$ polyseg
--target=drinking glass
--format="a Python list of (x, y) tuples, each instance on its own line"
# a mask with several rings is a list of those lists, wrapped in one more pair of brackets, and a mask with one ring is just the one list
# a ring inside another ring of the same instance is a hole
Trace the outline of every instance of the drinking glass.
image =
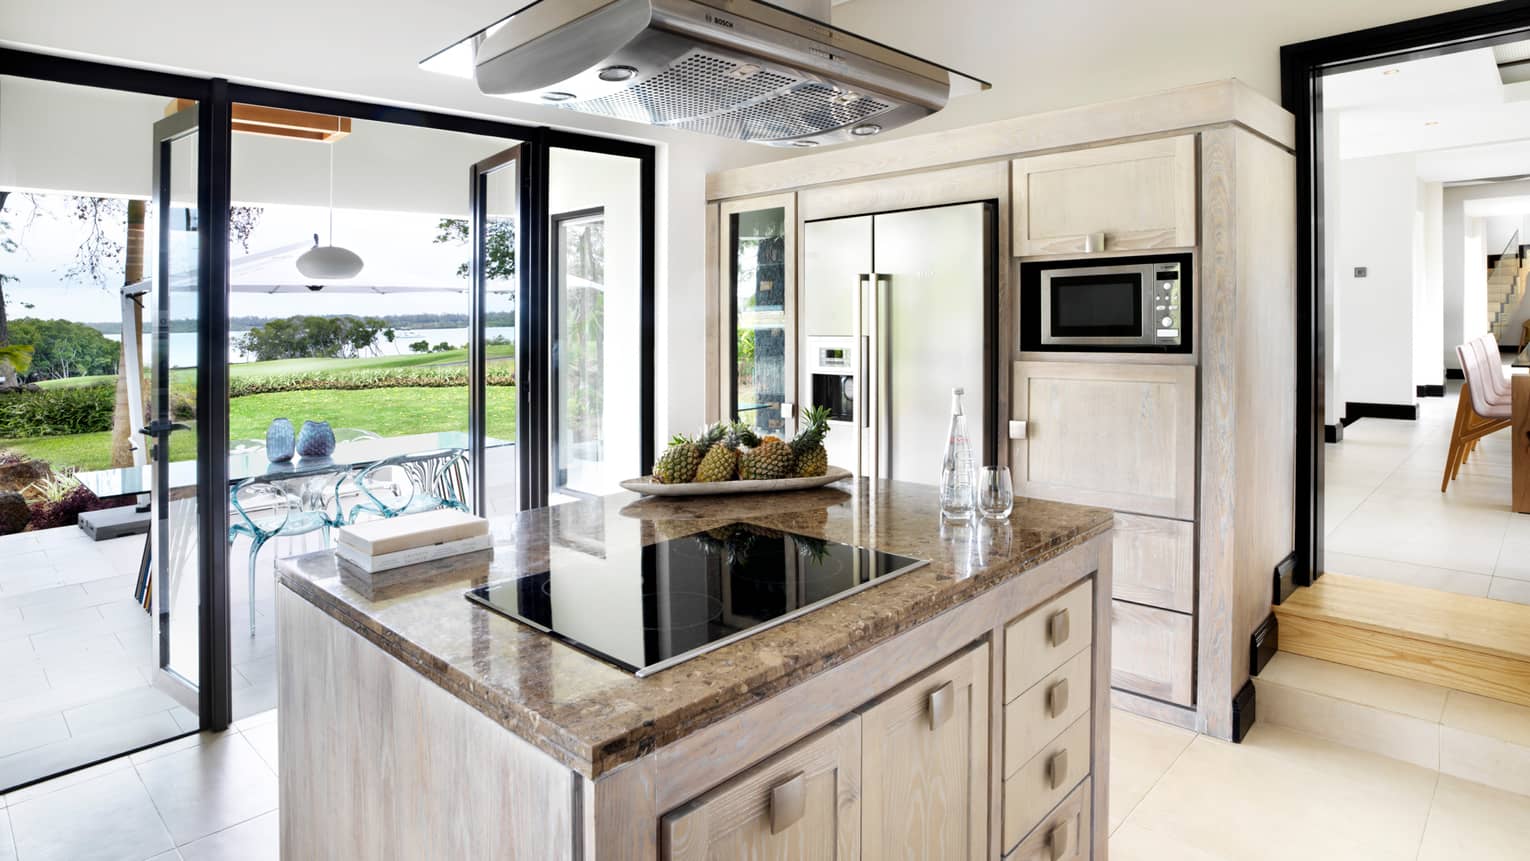
[(1012, 514), (1014, 498), (1009, 468), (1002, 466), (983, 466), (978, 473), (977, 506), (982, 516), (989, 519), (1006, 519)]

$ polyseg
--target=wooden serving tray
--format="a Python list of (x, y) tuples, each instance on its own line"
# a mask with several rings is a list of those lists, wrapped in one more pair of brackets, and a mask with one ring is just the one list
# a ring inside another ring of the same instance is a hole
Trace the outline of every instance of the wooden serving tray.
[(825, 475), (772, 480), (737, 480), (718, 482), (696, 482), (677, 484), (664, 484), (655, 481), (649, 476), (621, 481), (620, 486), (627, 490), (651, 496), (698, 496), (789, 491), (816, 488), (851, 477), (851, 472), (841, 467), (829, 466)]

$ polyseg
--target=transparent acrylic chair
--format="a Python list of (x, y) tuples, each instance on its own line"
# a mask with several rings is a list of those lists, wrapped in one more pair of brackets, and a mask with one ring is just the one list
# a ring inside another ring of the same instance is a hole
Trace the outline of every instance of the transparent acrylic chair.
[[(258, 554), (266, 543), (277, 537), (290, 537), (320, 531), (327, 547), (331, 528), (342, 525), (339, 490), (348, 473), (342, 472), (337, 476), (328, 474), (289, 478), (261, 476), (243, 480), (230, 491), (230, 501), (234, 514), (227, 533), (230, 546), (241, 535), (251, 540), (248, 562), (248, 579), (251, 637), (256, 633), (255, 591)], [(329, 511), (325, 491), (330, 488), (334, 508)], [(300, 492), (296, 494), (288, 487), (293, 484), (301, 484)]]
[(467, 510), (467, 455), (464, 449), (450, 448), (392, 457), (377, 462), (356, 476), (354, 484), (365, 499), (350, 510), (347, 522), (354, 523), (359, 516), (368, 515), (385, 518), (444, 508)]

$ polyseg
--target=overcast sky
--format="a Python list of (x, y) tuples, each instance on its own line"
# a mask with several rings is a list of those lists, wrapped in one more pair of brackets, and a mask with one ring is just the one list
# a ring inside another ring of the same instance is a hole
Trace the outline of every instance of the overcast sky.
[[(123, 282), (121, 259), (102, 284), (64, 278), (88, 232), (60, 196), (38, 196), (39, 210), (34, 217), (31, 197), (12, 193), (2, 213), (20, 247), (13, 253), (0, 252), (0, 272), (18, 278), (4, 286), (11, 317), (63, 318), (81, 322), (106, 322), (120, 319), (118, 288)], [(335, 243), (359, 253), (366, 266), (355, 282), (465, 289), (467, 280), (457, 276), (456, 267), (468, 257), (466, 245), (433, 243), (439, 218), (429, 214), (338, 209), (335, 214)], [(321, 243), (328, 244), (328, 214), (324, 207), (266, 206), (250, 240), (248, 252), (236, 242), (230, 250), (234, 285), (244, 282), (302, 284), (309, 281), (296, 271), (294, 260), (319, 232)], [(235, 290), (230, 299), (230, 315), (278, 317), (300, 314), (468, 313), (468, 295), (448, 289), (441, 293), (347, 294), (302, 293), (254, 294)], [(255, 261), (243, 258), (289, 247), (288, 253)], [(125, 222), (117, 222), (110, 232), (119, 240), (125, 236)]]

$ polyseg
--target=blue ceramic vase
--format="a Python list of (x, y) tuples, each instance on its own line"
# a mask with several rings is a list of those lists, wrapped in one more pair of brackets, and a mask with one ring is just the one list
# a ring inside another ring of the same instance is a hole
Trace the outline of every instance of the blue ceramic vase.
[(322, 421), (304, 421), (297, 439), (297, 453), (303, 458), (324, 458), (332, 455), (336, 446), (335, 436), (328, 422)]
[(276, 418), (269, 425), (266, 434), (266, 452), (268, 459), (271, 463), (284, 463), (289, 462), (293, 459), (295, 442), (293, 424), (286, 418)]

